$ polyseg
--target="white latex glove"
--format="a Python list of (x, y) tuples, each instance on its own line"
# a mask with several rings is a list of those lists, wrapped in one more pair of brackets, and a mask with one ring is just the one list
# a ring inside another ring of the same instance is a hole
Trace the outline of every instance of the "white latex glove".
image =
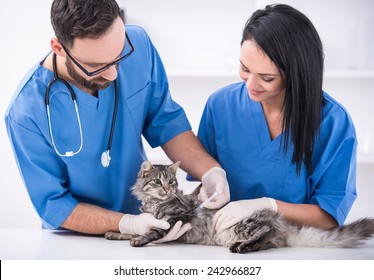
[[(119, 231), (123, 234), (125, 233), (142, 235), (149, 231), (150, 229), (155, 227), (167, 230), (170, 226), (170, 224), (164, 220), (156, 219), (151, 213), (143, 213), (138, 215), (125, 214), (121, 219), (119, 223)], [(169, 242), (177, 239), (181, 236), (187, 231), (192, 228), (191, 224), (187, 223), (183, 225), (181, 221), (178, 221), (168, 233), (167, 235), (160, 239), (152, 242), (155, 243), (160, 243)]]
[(147, 232), (152, 228), (156, 227), (157, 228), (165, 229), (165, 230), (170, 228), (170, 224), (164, 220), (156, 219), (152, 214), (148, 213), (144, 213), (137, 215), (125, 214), (121, 219), (119, 223), (119, 230), (122, 234), (126, 233), (136, 235), (134, 234), (142, 235)]
[[(203, 202), (203, 206), (209, 209), (216, 209), (221, 207), (230, 201), (230, 194), (229, 185), (226, 176), (226, 172), (222, 168), (214, 167), (209, 170), (203, 175), (201, 180), (202, 184), (199, 195), (198, 194), (198, 199)], [(211, 201), (206, 201), (216, 192), (219, 194), (212, 199)]]
[(242, 200), (231, 202), (224, 207), (216, 213), (213, 219), (213, 225), (218, 234), (219, 234), (226, 229), (234, 225), (244, 219), (252, 215), (255, 211), (264, 209), (268, 208), (274, 211), (277, 211), (277, 205), (275, 200), (271, 198), (264, 197), (262, 198), (246, 200)]
[(182, 224), (182, 221), (178, 221), (168, 233), (167, 235), (160, 239), (152, 242), (156, 244), (173, 241), (177, 239), (185, 233), (192, 228), (191, 224), (189, 223)]

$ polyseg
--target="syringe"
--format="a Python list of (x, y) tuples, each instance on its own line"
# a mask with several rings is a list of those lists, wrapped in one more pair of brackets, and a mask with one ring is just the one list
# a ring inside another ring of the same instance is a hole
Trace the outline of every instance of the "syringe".
[(199, 208), (203, 208), (205, 203), (212, 200), (214, 197), (218, 195), (218, 192), (214, 192), (213, 195), (203, 202), (201, 204), (199, 207)]

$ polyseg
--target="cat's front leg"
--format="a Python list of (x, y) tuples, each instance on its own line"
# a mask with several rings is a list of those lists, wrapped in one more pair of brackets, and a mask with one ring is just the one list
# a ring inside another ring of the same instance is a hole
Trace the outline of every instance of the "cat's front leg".
[(133, 247), (141, 247), (146, 245), (149, 243), (162, 238), (166, 235), (169, 230), (165, 230), (158, 228), (153, 228), (143, 235), (140, 235), (131, 239), (130, 241), (130, 245)]
[(105, 238), (109, 240), (130, 240), (136, 236), (137, 235), (128, 234), (124, 234), (117, 232), (108, 232), (105, 234)]
[(179, 219), (179, 217), (169, 217), (167, 220), (170, 225), (170, 228), (166, 230), (159, 228), (153, 228), (143, 235), (133, 238), (130, 241), (130, 245), (134, 247), (141, 247), (146, 245), (151, 242), (158, 240), (166, 236), (167, 234), (176, 223)]

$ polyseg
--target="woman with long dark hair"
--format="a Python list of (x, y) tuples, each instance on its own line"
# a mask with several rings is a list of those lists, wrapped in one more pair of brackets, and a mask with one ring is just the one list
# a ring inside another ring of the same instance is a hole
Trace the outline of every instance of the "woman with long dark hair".
[[(216, 230), (222, 230), (260, 209), (269, 208), (279, 212), (297, 224), (306, 224), (324, 228), (328, 228), (344, 222), (356, 197), (356, 152), (357, 144), (354, 126), (349, 115), (343, 107), (328, 94), (322, 90), (324, 54), (321, 41), (317, 32), (310, 20), (303, 14), (289, 5), (269, 5), (264, 9), (254, 12), (245, 26), (241, 43), (240, 60), (240, 76), (243, 81), (220, 89), (209, 98), (202, 117), (198, 135), (206, 149), (215, 157), (226, 171), (230, 186), (231, 202), (219, 211), (215, 216)], [(202, 199), (209, 197), (213, 190), (204, 188), (199, 192)]]

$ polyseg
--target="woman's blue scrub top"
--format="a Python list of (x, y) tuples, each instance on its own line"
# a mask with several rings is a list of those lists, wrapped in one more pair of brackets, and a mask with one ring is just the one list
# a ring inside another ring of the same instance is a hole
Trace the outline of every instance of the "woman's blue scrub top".
[[(191, 128), (183, 109), (171, 99), (166, 74), (158, 53), (144, 30), (138, 27), (126, 25), (126, 31), (132, 42), (135, 50), (130, 56), (119, 64), (118, 72), (119, 94), (119, 104), (111, 152), (111, 162), (108, 168), (101, 166), (101, 155), (107, 148), (113, 114), (115, 97), (114, 83), (98, 93), (98, 98), (92, 96), (72, 85), (75, 93), (82, 127), (83, 139), (83, 147), (80, 153), (72, 157), (59, 157), (52, 146), (47, 118), (46, 107), (44, 99), (47, 85), (53, 78), (53, 73), (38, 63), (26, 76), (19, 86), (5, 116), (8, 134), (15, 154), (19, 169), (33, 204), (43, 221), (43, 227), (58, 228), (70, 214), (78, 202), (90, 203), (104, 208), (127, 213), (139, 213), (139, 202), (130, 194), (130, 187), (134, 184), (141, 164), (146, 158), (142, 142), (142, 134), (152, 147), (164, 144), (177, 135)], [(80, 143), (79, 128), (75, 110), (70, 94), (64, 85), (57, 83), (51, 89), (50, 98), (52, 131), (57, 149), (63, 153), (70, 150), (77, 151)]]
[(326, 93), (323, 94), (326, 101), (323, 112), (320, 134), (316, 139), (313, 155), (313, 170), (307, 172), (303, 164), (300, 175), (296, 175), (296, 165), (292, 163), (293, 143), (290, 144), (286, 154), (280, 145), (281, 135), (272, 140), (270, 136), (266, 120), (260, 103), (251, 101), (244, 83), (237, 83), (221, 89), (212, 95), (207, 102), (199, 127), (198, 136), (209, 153), (220, 163), (227, 173), (232, 200), (257, 198), (264, 196), (291, 203), (312, 204), (318, 204), (321, 208), (334, 217), (339, 224), (343, 224), (356, 197), (356, 152), (357, 144), (354, 126), (351, 119), (345, 109)]

